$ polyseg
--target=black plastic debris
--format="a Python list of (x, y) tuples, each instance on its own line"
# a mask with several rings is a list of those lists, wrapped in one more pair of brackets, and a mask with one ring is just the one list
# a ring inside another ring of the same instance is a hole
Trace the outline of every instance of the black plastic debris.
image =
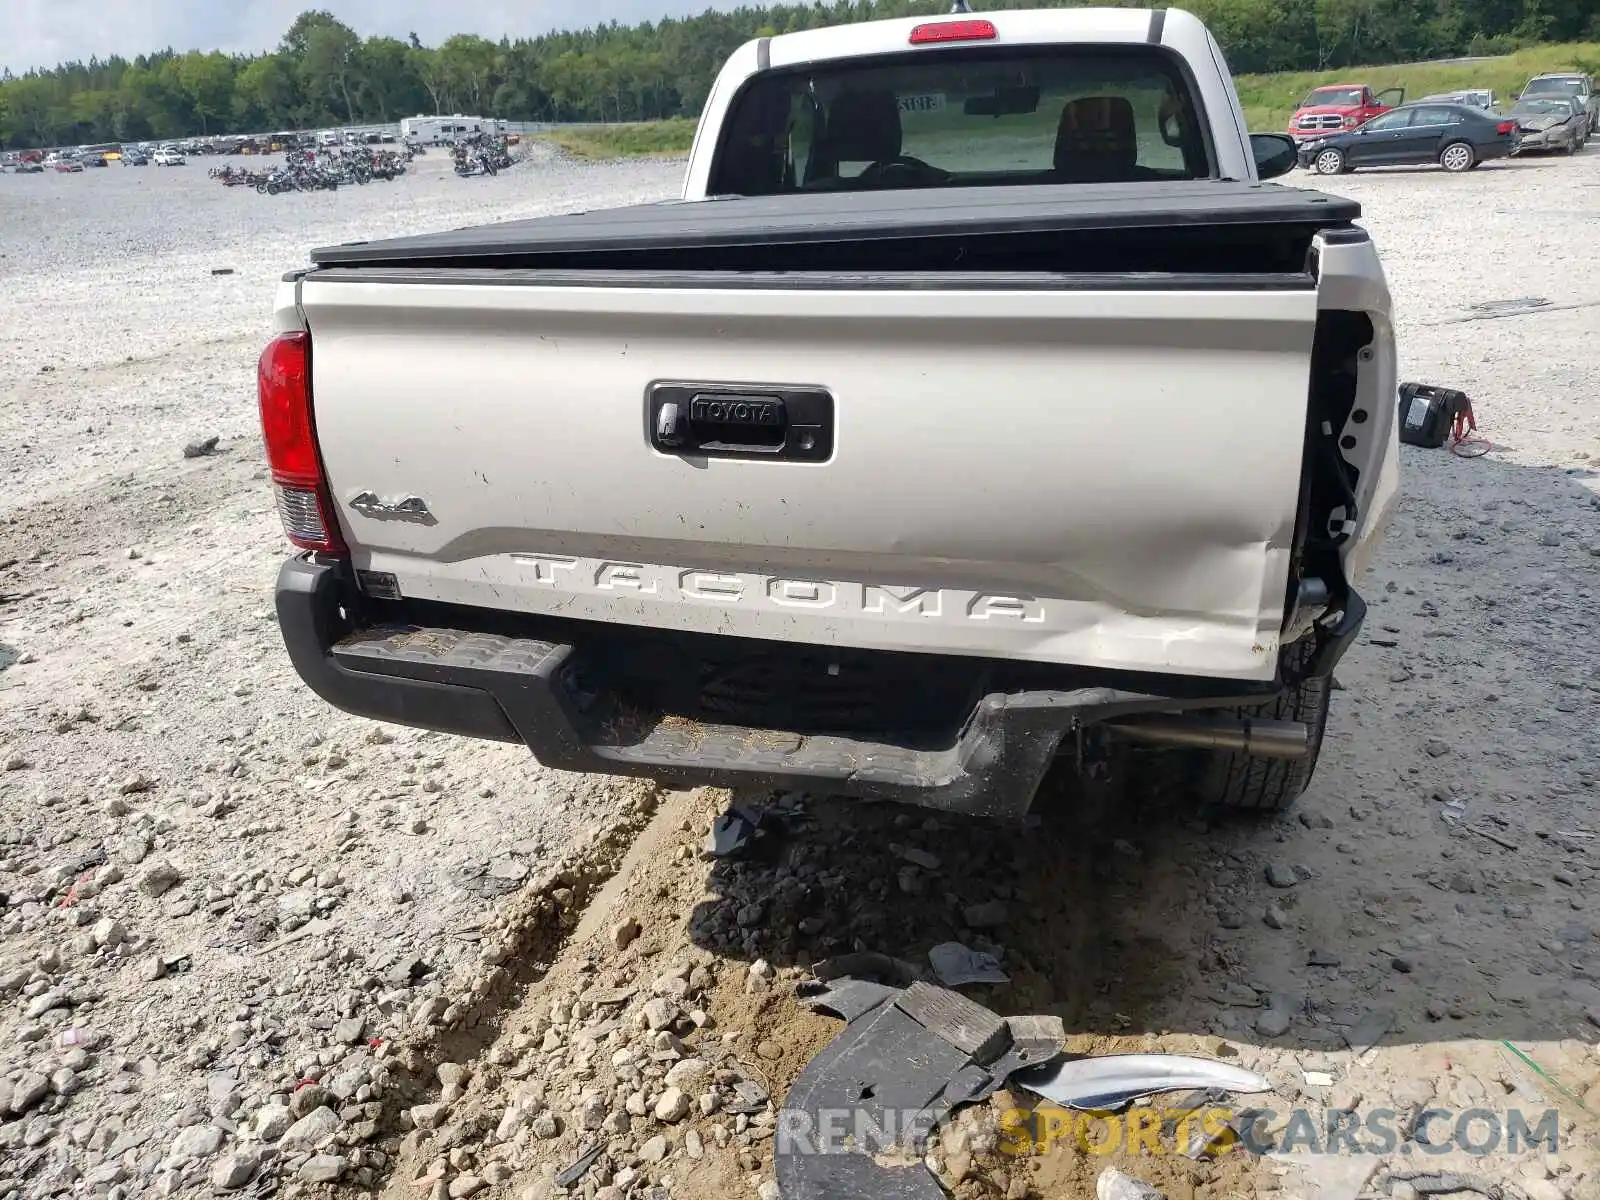
[(934, 946), (929, 952), (929, 959), (932, 970), (939, 982), (949, 987), (957, 987), (972, 984), (1002, 984), (1010, 982), (1010, 977), (1001, 967), (997, 957), (957, 942), (947, 942)]
[(555, 1176), (555, 1186), (559, 1188), (568, 1188), (577, 1183), (588, 1171), (599, 1158), (605, 1148), (603, 1142), (596, 1142), (575, 1161)]
[(990, 1069), (994, 1081), (979, 1098), (985, 1098), (1022, 1069), (1039, 1067), (1060, 1057), (1065, 1035), (1061, 1021), (1058, 1017), (1032, 1015), (1008, 1017), (1007, 1024), (1011, 1039), (1011, 1047)]
[(735, 803), (716, 818), (704, 844), (704, 852), (712, 858), (743, 858), (759, 853), (767, 853), (776, 848), (783, 827), (779, 819), (770, 809), (760, 809)]
[(914, 964), (880, 952), (862, 951), (835, 956), (818, 963), (811, 972), (815, 978), (825, 982), (847, 978), (872, 981), (903, 988), (928, 977)]
[(801, 1003), (813, 1009), (829, 1013), (849, 1022), (871, 1010), (896, 993), (898, 989), (868, 980), (845, 978), (831, 984), (819, 985), (821, 990), (799, 989), (798, 996)]
[[(984, 1099), (1004, 1084), (1009, 1073), (1059, 1056), (1066, 1035), (1059, 1018), (1040, 1016), (1004, 1018), (956, 992), (918, 980), (901, 991), (868, 981), (838, 978), (810, 1000), (814, 1005), (849, 1015), (845, 1029), (807, 1065), (790, 1089), (779, 1118), (773, 1151), (776, 1179), (783, 1200), (855, 1200), (866, 1195), (880, 1200), (943, 1200), (944, 1190), (919, 1158), (929, 1135), (959, 1106)], [(908, 1161), (894, 1165), (896, 1154)]]

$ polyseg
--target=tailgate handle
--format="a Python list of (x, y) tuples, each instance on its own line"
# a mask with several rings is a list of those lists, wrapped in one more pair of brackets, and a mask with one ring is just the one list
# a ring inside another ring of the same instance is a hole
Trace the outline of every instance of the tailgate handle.
[(733, 385), (655, 384), (647, 391), (647, 427), (652, 447), (661, 452), (686, 457), (720, 457), (774, 460), (825, 461), (831, 454), (833, 440), (833, 398), (824, 389)]
[(775, 455), (782, 450), (788, 423), (785, 403), (781, 397), (736, 393), (698, 393), (691, 398), (688, 416), (690, 440), (701, 450), (721, 450)]

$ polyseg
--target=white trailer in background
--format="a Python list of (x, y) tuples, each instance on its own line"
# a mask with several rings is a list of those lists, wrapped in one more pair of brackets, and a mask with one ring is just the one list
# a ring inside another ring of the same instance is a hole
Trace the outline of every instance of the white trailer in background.
[(401, 119), (401, 136), (404, 141), (426, 144), (438, 144), (452, 141), (459, 137), (477, 133), (497, 134), (503, 131), (503, 122), (496, 119), (456, 114), (449, 116), (419, 116)]

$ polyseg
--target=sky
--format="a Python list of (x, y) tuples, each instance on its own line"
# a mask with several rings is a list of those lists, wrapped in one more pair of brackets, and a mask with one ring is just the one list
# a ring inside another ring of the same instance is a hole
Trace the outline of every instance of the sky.
[(494, 40), (590, 26), (615, 20), (621, 24), (703, 11), (709, 7), (733, 7), (724, 0), (393, 0), (9, 0), (0, 0), (0, 65), (15, 72), (118, 53), (127, 57), (170, 47), (180, 52), (194, 49), (252, 53), (273, 49), (298, 13), (309, 8), (330, 11), (364, 37), (381, 34), (403, 38), (414, 30), (426, 45), (435, 45), (454, 33), (476, 33)]

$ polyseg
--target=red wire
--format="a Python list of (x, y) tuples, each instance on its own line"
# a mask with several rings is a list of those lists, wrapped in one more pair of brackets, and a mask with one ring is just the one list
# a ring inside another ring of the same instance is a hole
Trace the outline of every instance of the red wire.
[(1464, 408), (1455, 415), (1450, 452), (1462, 458), (1475, 458), (1486, 454), (1493, 446), (1488, 439), (1469, 435), (1476, 434), (1477, 428), (1474, 414), (1469, 400)]

